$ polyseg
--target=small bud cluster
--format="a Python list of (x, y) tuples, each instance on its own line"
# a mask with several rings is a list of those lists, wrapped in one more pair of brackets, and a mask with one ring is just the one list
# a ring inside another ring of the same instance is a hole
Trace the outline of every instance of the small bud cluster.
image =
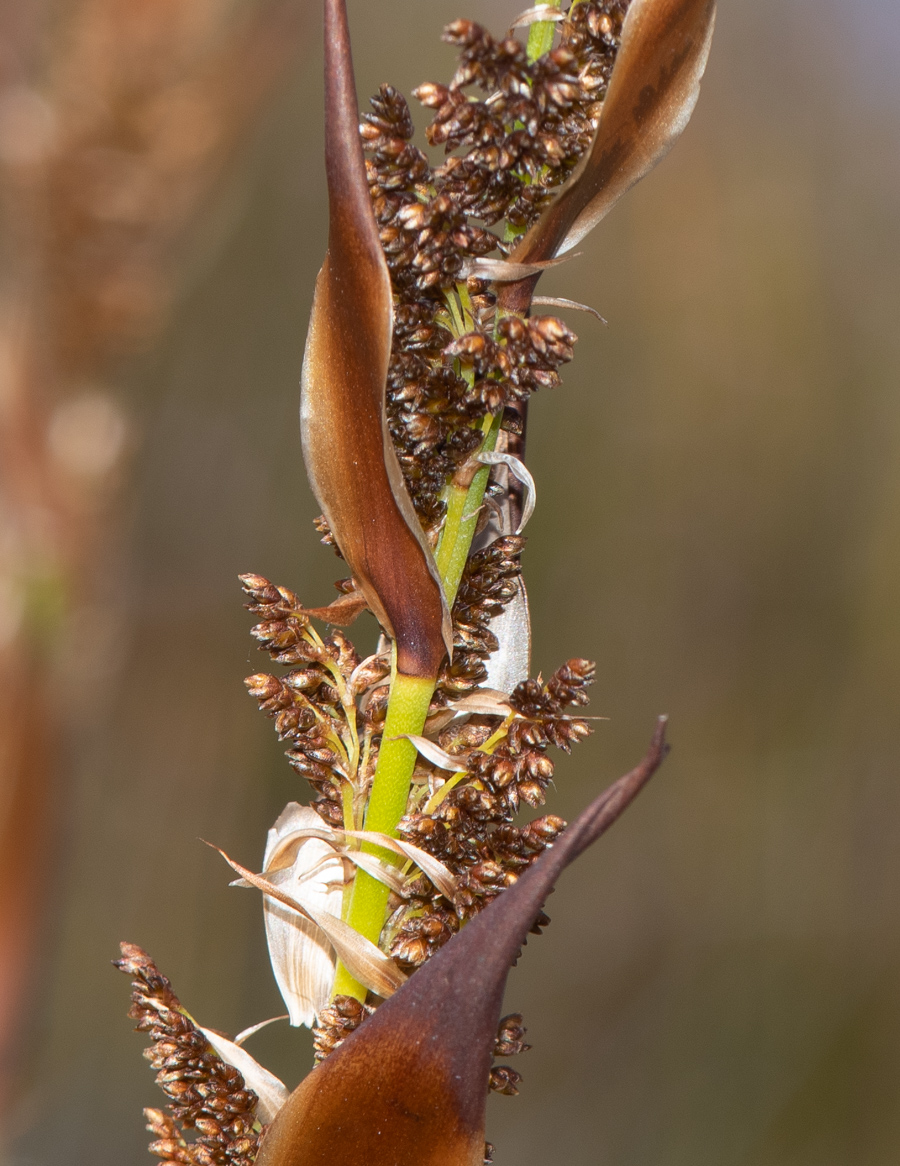
[[(512, 823), (522, 804), (534, 807), (542, 805), (555, 768), (545, 751), (550, 743), (567, 750), (591, 731), (586, 721), (565, 714), (567, 705), (587, 703), (585, 688), (593, 681), (594, 665), (578, 658), (562, 666), (545, 684), (538, 680), (522, 682), (511, 695), (509, 716), (473, 716), (460, 728), (450, 724), (438, 737), (439, 744), (456, 759), (463, 777), (441, 798), (442, 778), (433, 777), (430, 786), (438, 803), (432, 810), (414, 806), (400, 824), (400, 835), (440, 859), (457, 878), (457, 890), (452, 902), (436, 891), (424, 877), (412, 885), (407, 902), (398, 902), (384, 941), (392, 955), (407, 972), (421, 965), (465, 923), (514, 881), (565, 828), (564, 820), (548, 814), (520, 827)], [(467, 569), (469, 586), (459, 592), (477, 612), (478, 579), (490, 579), (489, 563), (497, 543), (471, 558)], [(543, 914), (536, 924), (537, 929), (547, 921)], [(498, 548), (494, 561), (504, 561)]]
[[(149, 1131), (155, 1136), (149, 1151), (170, 1166), (250, 1166), (255, 1161), (262, 1131), (256, 1116), (258, 1098), (246, 1085), (239, 1071), (221, 1059), (184, 1011), (167, 978), (160, 973), (151, 958), (138, 946), (122, 943), (122, 958), (114, 965), (133, 978), (132, 1003), (128, 1016), (137, 1021), (136, 1030), (148, 1033), (154, 1043), (144, 1053), (157, 1073), (156, 1081), (171, 1100), (169, 1115), (158, 1109), (145, 1109)], [(198, 1130), (198, 1138), (189, 1144), (184, 1137), (184, 1130)]]
[[(530, 64), (523, 43), (511, 35), (499, 42), (473, 21), (458, 20), (445, 29), (445, 39), (460, 49), (460, 65), (450, 85), (426, 84), (415, 90), (419, 101), (436, 111), (427, 139), (453, 153), (437, 170), (412, 142), (413, 124), (405, 98), (389, 85), (381, 86), (361, 124), (373, 207), (395, 294), (395, 324), (386, 400), (391, 433), (413, 503), (426, 530), (437, 532), (444, 510), (440, 490), (478, 445), (479, 436), (472, 427), (486, 414), (559, 382), (558, 368), (571, 358), (576, 336), (556, 317), (498, 319), (487, 283), (468, 273), (470, 261), (507, 249), (505, 240), (486, 228), (505, 219), (510, 239), (531, 224), (589, 146), (615, 59), (628, 0), (591, 0), (573, 7), (560, 29), (559, 47)], [(469, 99), (470, 85), (488, 94), (485, 100)]]
[[(504, 219), (514, 228), (525, 229), (533, 223), (547, 203), (548, 193), (566, 178), (590, 144), (617, 53), (628, 0), (593, 0), (573, 6), (559, 27), (559, 46), (530, 64), (523, 43), (511, 35), (497, 42), (480, 24), (458, 19), (446, 28), (443, 38), (460, 49), (460, 64), (449, 86), (424, 85), (415, 92), (421, 102), (436, 111), (426, 137), (432, 145), (443, 145), (448, 154), (461, 148), (466, 153), (453, 155), (436, 173), (442, 188), (469, 213), (490, 224)], [(465, 91), (471, 85), (488, 95), (486, 101), (471, 100)]]
[(507, 316), (498, 321), (493, 336), (478, 330), (467, 332), (445, 348), (445, 355), (458, 359), (462, 368), (471, 370), (472, 386), (467, 395), (468, 399), (481, 405), (484, 410), (493, 412), (515, 400), (526, 400), (536, 389), (557, 387), (560, 382), (558, 367), (572, 359), (575, 335), (560, 319), (550, 316), (540, 316), (523, 319), (516, 316)]
[[(501, 1019), (493, 1052), (494, 1057), (505, 1057), (517, 1055), (528, 1050), (531, 1046), (523, 1041), (526, 1031), (523, 1025), (523, 1017), (519, 1014), (511, 1014)], [(508, 1065), (496, 1065), (491, 1068), (489, 1078), (489, 1090), (511, 1096), (518, 1094), (518, 1086), (522, 1079), (522, 1075)]]
[(297, 666), (281, 676), (260, 672), (247, 677), (244, 683), (263, 711), (274, 720), (279, 740), (290, 742), (286, 755), (294, 770), (306, 779), (319, 796), (313, 804), (328, 825), (342, 826), (341, 783), (348, 777), (346, 766), (347, 746), (357, 740), (360, 729), (371, 731), (383, 716), (383, 707), (376, 701), (357, 703), (357, 697), (364, 696), (389, 674), (387, 660), (376, 656), (363, 663), (350, 642), (338, 629), (324, 639), (316, 634), (296, 595), (287, 588), (277, 587), (261, 576), (248, 574), (241, 577), (242, 586), (250, 599), (246, 609), (264, 618), (250, 632), (277, 664)]
[(361, 1003), (353, 997), (344, 995), (336, 995), (330, 1005), (319, 1014), (313, 1033), (316, 1064), (320, 1062), (340, 1045), (374, 1010), (371, 1006)]

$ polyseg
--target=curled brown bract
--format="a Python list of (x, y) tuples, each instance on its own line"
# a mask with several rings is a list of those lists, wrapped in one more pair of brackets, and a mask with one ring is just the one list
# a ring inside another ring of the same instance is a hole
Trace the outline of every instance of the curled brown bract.
[(328, 1058), (305, 1079), (283, 1107), (263, 1141), (256, 1166), (453, 1166), (482, 1166), (487, 1082), (507, 974), (526, 936), (562, 870), (598, 838), (616, 820), (658, 768), (665, 755), (665, 718), (660, 718), (648, 753), (637, 767), (602, 793), (515, 883), (463, 929)]
[(326, 158), (330, 214), (328, 251), (317, 281), (304, 359), (301, 398), (301, 422), (304, 458), (312, 487), (338, 545), (374, 614), (396, 642), (399, 672), (424, 678), (434, 677), (451, 642), (449, 614), (433, 558), (409, 498), (387, 426), (385, 411), (386, 380), (392, 340), (392, 297), (390, 280), (370, 202), (358, 129), (358, 113), (344, 0), (325, 0), (325, 62)]
[[(632, 0), (623, 28), (622, 40), (591, 148), (545, 212), (512, 253), (511, 262), (524, 265), (543, 262), (571, 249), (611, 210), (615, 203), (665, 156), (687, 125), (697, 100), (709, 52), (716, 14), (716, 0)], [(539, 274), (515, 284), (508, 284), (500, 290), (500, 301), (507, 310), (526, 311)]]

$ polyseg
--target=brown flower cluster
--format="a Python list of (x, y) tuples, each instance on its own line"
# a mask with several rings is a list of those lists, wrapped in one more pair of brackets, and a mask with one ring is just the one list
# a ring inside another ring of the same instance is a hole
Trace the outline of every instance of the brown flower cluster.
[[(385, 712), (389, 666), (386, 655), (374, 655), (363, 662), (346, 636), (336, 629), (326, 638), (318, 637), (296, 594), (284, 587), (277, 587), (261, 576), (248, 574), (240, 578), (248, 598), (247, 609), (264, 618), (251, 630), (259, 645), (278, 665), (299, 665), (281, 676), (256, 672), (244, 681), (250, 693), (258, 700), (260, 709), (273, 719), (279, 739), (291, 743), (286, 755), (293, 768), (306, 778), (319, 797), (313, 804), (328, 825), (342, 826), (341, 783), (353, 775), (363, 796), (373, 773), (378, 747), (371, 743)], [(348, 775), (345, 762), (348, 749), (361, 735), (370, 746), (366, 760), (357, 774)]]
[[(256, 672), (244, 681), (264, 712), (274, 720), (279, 739), (289, 742), (288, 761), (318, 794), (314, 807), (330, 826), (343, 826), (342, 783), (353, 776), (361, 794), (367, 789), (375, 766), (388, 693), (386, 655), (375, 655), (362, 662), (347, 638), (338, 629), (323, 640), (314, 632), (296, 594), (257, 575), (243, 575), (242, 584), (249, 597), (248, 610), (265, 618), (251, 632), (276, 663), (298, 666), (281, 676)], [(540, 680), (525, 681), (512, 694), (503, 738), (488, 754), (480, 748), (505, 724), (503, 716), (471, 716), (461, 729), (448, 725), (437, 739), (479, 787), (463, 782), (445, 800), (434, 822), (452, 822), (465, 834), (475, 821), (481, 829), (510, 823), (521, 804), (540, 806), (554, 768), (545, 751), (549, 743), (567, 751), (590, 732), (586, 721), (565, 715), (567, 705), (587, 703), (586, 687), (593, 681), (593, 664), (572, 659), (543, 684)], [(441, 670), (430, 712), (430, 724), (437, 725), (450, 714), (452, 703), (470, 693), (487, 678), (485, 660), (500, 646), (489, 625), (515, 595), (521, 574), (520, 557), (525, 541), (521, 536), (503, 536), (469, 557), (453, 610), (454, 656)], [(505, 884), (484, 861), (515, 871), (543, 849), (542, 834), (531, 830), (496, 835), (496, 853), (460, 851), (444, 838), (446, 824), (427, 845), (409, 835), (465, 878), (457, 904), (443, 904), (441, 927), (424, 915), (418, 923), (413, 908), (393, 952), (405, 964), (417, 966), (456, 929), (447, 920), (459, 911), (466, 919)], [(354, 776), (346, 772), (346, 746), (354, 736), (367, 742), (365, 768)], [(407, 827), (418, 835), (432, 828), (411, 820)], [(410, 946), (404, 940), (430, 934), (429, 943)], [(420, 777), (436, 768), (422, 759)], [(476, 839), (483, 851), (486, 838)]]
[[(114, 965), (133, 978), (131, 1007), (128, 1016), (137, 1021), (136, 1030), (148, 1033), (154, 1043), (144, 1053), (157, 1073), (156, 1081), (171, 1100), (168, 1114), (158, 1109), (145, 1109), (149, 1131), (155, 1136), (149, 1151), (169, 1166), (250, 1166), (255, 1161), (262, 1131), (256, 1115), (258, 1100), (256, 1094), (247, 1088), (239, 1071), (221, 1059), (184, 1011), (167, 978), (161, 974), (150, 957), (138, 946), (122, 943), (122, 958)], [(183, 1135), (186, 1130), (197, 1130), (198, 1138), (189, 1144)]]
[[(393, 913), (381, 943), (406, 972), (417, 968), (509, 884), (556, 838), (566, 823), (552, 814), (522, 826), (512, 824), (522, 805), (541, 807), (555, 768), (546, 750), (551, 744), (566, 751), (590, 732), (587, 721), (565, 713), (569, 705), (584, 706), (595, 668), (588, 660), (571, 659), (544, 683), (539, 678), (519, 684), (501, 711), (451, 720), (454, 702), (472, 693), (486, 678), (485, 660), (500, 646), (489, 626), (520, 586), (522, 536), (503, 536), (469, 556), (453, 609), (454, 655), (441, 671), (428, 721), (440, 747), (455, 759), (460, 776), (444, 797), (440, 793), (446, 774), (422, 756), (408, 814), (399, 827), (402, 837), (439, 858), (458, 880), (452, 902), (423, 875), (392, 901)], [(315, 635), (295, 593), (254, 574), (241, 577), (251, 611), (265, 618), (253, 630), (253, 635), (277, 663), (299, 666), (281, 677), (256, 673), (244, 682), (274, 723), (280, 739), (289, 741), (288, 760), (319, 795), (313, 806), (330, 826), (344, 826), (343, 782), (348, 776), (342, 747), (355, 734), (367, 741), (366, 769), (355, 778), (365, 792), (375, 765), (388, 690), (386, 658), (378, 655), (362, 662), (339, 630), (324, 640)], [(365, 1018), (348, 999), (342, 1011), (337, 1001), (319, 1025), (316, 1048), (320, 1060)], [(426, 810), (430, 798), (438, 801), (433, 810)]]
[(521, 573), (520, 557), (526, 541), (520, 536), (506, 536), (497, 539), (485, 548), (469, 556), (453, 608), (454, 653), (452, 661), (446, 661), (439, 677), (436, 692), (437, 701), (458, 699), (486, 680), (487, 673), (484, 662), (499, 646), (497, 638), (488, 625), (515, 595)]
[[(413, 126), (406, 100), (393, 87), (382, 85), (361, 125), (374, 211), (395, 294), (395, 329), (388, 384), (388, 410), (391, 432), (413, 502), (425, 528), (435, 532), (443, 515), (440, 489), (478, 445), (472, 422), (538, 389), (559, 384), (558, 368), (571, 358), (575, 335), (555, 317), (495, 319), (495, 298), (485, 282), (469, 274), (472, 260), (506, 250), (504, 239), (486, 228), (505, 219), (509, 239), (536, 220), (550, 193), (570, 172), (589, 145), (617, 51), (628, 0), (590, 0), (575, 7), (561, 27), (559, 48), (530, 64), (523, 43), (511, 35), (499, 42), (477, 23), (457, 20), (445, 30), (445, 39), (460, 48), (460, 64), (450, 85), (426, 84), (415, 91), (420, 101), (437, 111), (428, 132), (429, 142), (456, 152), (435, 170), (412, 141)], [(485, 100), (469, 99), (470, 85), (488, 94)]]
[[(601, 102), (609, 84), (629, 0), (591, 0), (573, 7), (560, 26), (559, 46), (530, 64), (523, 43), (511, 35), (498, 42), (480, 24), (458, 19), (445, 29), (444, 39), (460, 48), (460, 64), (449, 86), (427, 84), (415, 90), (419, 101), (436, 111), (426, 136), (432, 145), (443, 145), (447, 153), (462, 148), (468, 152), (449, 158), (437, 172), (443, 190), (471, 214), (490, 224), (505, 219), (512, 228), (524, 229), (532, 224), (546, 204), (548, 192), (566, 178), (591, 142)], [(465, 90), (472, 85), (488, 95), (486, 100), (472, 100)]]
[[(519, 1014), (511, 1014), (501, 1018), (493, 1051), (494, 1057), (505, 1057), (517, 1055), (528, 1050), (531, 1046), (524, 1042), (526, 1031), (523, 1025), (523, 1017)], [(521, 1079), (521, 1075), (509, 1066), (499, 1065), (492, 1067), (489, 1080), (490, 1090), (514, 1096), (518, 1091), (517, 1087)]]
[(353, 997), (344, 995), (336, 995), (330, 1005), (321, 1012), (313, 1031), (315, 1060), (317, 1064), (335, 1050), (374, 1010), (371, 1006), (361, 1003)]
[[(511, 695), (509, 716), (474, 715), (460, 729), (449, 725), (439, 736), (440, 744), (457, 760), (459, 777), (444, 797), (432, 795), (434, 809), (414, 808), (400, 824), (400, 835), (437, 857), (456, 876), (457, 888), (452, 903), (423, 878), (412, 885), (410, 900), (398, 904), (386, 934), (391, 953), (406, 971), (422, 965), (451, 935), (519, 877), (523, 870), (557, 837), (567, 824), (556, 815), (545, 815), (521, 827), (512, 824), (522, 803), (534, 808), (542, 805), (555, 768), (545, 749), (552, 743), (566, 750), (589, 734), (588, 722), (564, 713), (569, 703), (585, 704), (585, 688), (593, 680), (593, 665), (583, 660), (570, 660), (545, 683), (538, 680), (522, 682)], [(548, 920), (542, 915), (535, 926), (538, 930)]]

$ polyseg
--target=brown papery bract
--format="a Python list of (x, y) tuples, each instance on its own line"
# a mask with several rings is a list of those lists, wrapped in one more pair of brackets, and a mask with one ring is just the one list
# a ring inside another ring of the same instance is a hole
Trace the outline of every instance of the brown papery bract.
[(656, 770), (665, 756), (665, 718), (660, 718), (648, 753), (635, 769), (603, 792), (515, 883), (463, 929), (301, 1083), (272, 1124), (260, 1148), (256, 1166), (436, 1166), (481, 1166), (483, 1158), (486, 1096), (507, 974), (560, 873), (616, 820)]
[(392, 337), (392, 297), (390, 280), (371, 206), (358, 130), (358, 115), (345, 6), (341, 0), (327, 0), (325, 7), (326, 160), (330, 211), (329, 248), (317, 282), (303, 366), (301, 413), (304, 458), (312, 487), (337, 543), (372, 611), (396, 643), (399, 672), (423, 678), (435, 678), (443, 656), (451, 647), (450, 617), (433, 558), (409, 497), (387, 425), (384, 401)]
[[(688, 123), (697, 100), (714, 29), (716, 0), (632, 0), (623, 27), (622, 39), (592, 146), (552, 203), (510, 256), (513, 264), (541, 263), (575, 246), (612, 208), (618, 200), (667, 154)], [(508, 310), (526, 310), (539, 274), (517, 284), (509, 284), (501, 289), (499, 300)]]

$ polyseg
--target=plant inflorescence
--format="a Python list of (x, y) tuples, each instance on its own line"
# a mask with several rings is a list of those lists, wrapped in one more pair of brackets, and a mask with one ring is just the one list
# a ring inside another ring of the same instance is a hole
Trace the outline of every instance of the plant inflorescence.
[[(175, 1105), (170, 1120), (151, 1110), (155, 1152), (170, 1162), (251, 1162), (263, 1131), (252, 1102), (279, 1116), (259, 1148), (259, 1166), (316, 1161), (426, 1163), (482, 1161), (485, 1092), (517, 1093), (518, 1071), (491, 1061), (526, 1049), (521, 1016), (498, 1016), (506, 973), (524, 936), (549, 922), (540, 908), (556, 874), (616, 818), (663, 758), (662, 725), (644, 762), (596, 800), (571, 828), (551, 813), (520, 821), (520, 811), (542, 808), (555, 769), (550, 747), (567, 751), (591, 732), (583, 712), (595, 671), (591, 661), (571, 658), (545, 679), (530, 675), (530, 624), (520, 559), (536, 486), (523, 461), (528, 399), (535, 390), (555, 388), (577, 338), (560, 317), (533, 313), (536, 283), (669, 148), (693, 109), (712, 31), (714, 0), (583, 0), (529, 9), (501, 40), (473, 21), (455, 20), (443, 34), (459, 55), (449, 84), (425, 83), (414, 94), (433, 113), (426, 140), (445, 154), (435, 162), (415, 144), (410, 110), (402, 94), (383, 84), (359, 124), (343, 4), (326, 0), (326, 150), (331, 216), (328, 253), (318, 280), (304, 362), (301, 413), (304, 458), (322, 513), (315, 526), (350, 569), (328, 607), (309, 607), (291, 590), (252, 573), (241, 577), (259, 646), (278, 668), (245, 681), (314, 794), (311, 806), (291, 802), (270, 832), (260, 874), (228, 859), (243, 883), (263, 891), (270, 958), (292, 1022), (313, 1027), (317, 1066), (292, 1097), (235, 1042), (194, 1026), (144, 953), (128, 947), (121, 965), (137, 977), (134, 1014), (157, 1042), (150, 1054)], [(382, 632), (376, 650), (363, 657), (343, 630), (368, 609)], [(219, 1097), (234, 1121), (220, 1129), (207, 1111)], [(349, 1118), (337, 1096), (357, 1097), (359, 1112)], [(172, 1123), (203, 1134), (190, 1146)]]

